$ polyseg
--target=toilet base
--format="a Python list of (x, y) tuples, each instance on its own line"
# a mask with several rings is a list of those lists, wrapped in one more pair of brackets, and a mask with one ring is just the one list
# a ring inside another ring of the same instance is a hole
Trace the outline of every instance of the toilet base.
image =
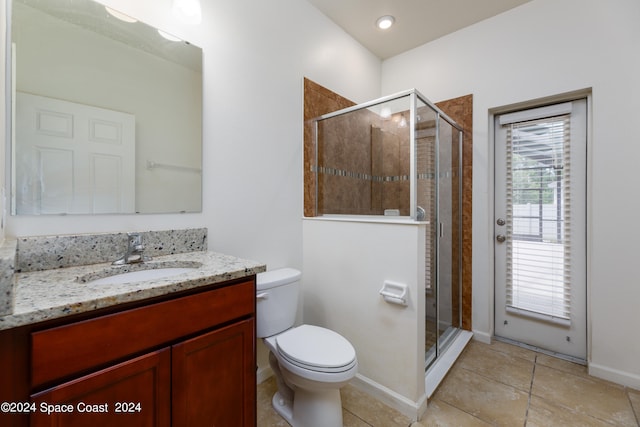
[(343, 427), (342, 409), (340, 391), (339, 389), (317, 390), (313, 391), (297, 388), (294, 393), (293, 412), (293, 427)]
[(273, 352), (273, 344), (266, 340), (264, 340), (270, 350), (269, 355), (269, 362), (275, 376), (278, 390), (272, 398), (272, 405), (275, 411), (281, 416), (293, 427), (343, 427), (342, 409), (340, 389), (355, 375), (357, 364), (352, 368), (352, 373), (346, 378), (341, 377), (344, 381), (322, 383), (293, 373), (282, 366)]
[(281, 416), (293, 427), (343, 427), (342, 409), (340, 391), (336, 390), (309, 391), (302, 389), (296, 389), (293, 402), (283, 398), (279, 392), (275, 393), (272, 399), (272, 405), (275, 411)]
[(293, 426), (293, 414), (292, 401), (285, 399), (281, 396), (280, 392), (276, 392), (272, 399), (272, 405), (275, 411), (282, 417), (291, 425)]

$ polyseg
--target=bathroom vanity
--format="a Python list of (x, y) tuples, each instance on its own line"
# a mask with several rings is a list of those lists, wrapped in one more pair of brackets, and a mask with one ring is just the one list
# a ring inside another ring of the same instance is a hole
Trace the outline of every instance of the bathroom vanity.
[[(221, 425), (228, 426), (256, 426), (255, 275), (265, 270), (264, 265), (206, 251), (155, 258), (152, 263), (198, 263), (201, 267), (187, 273), (162, 279), (108, 286), (81, 282), (80, 278), (111, 266), (84, 266), (17, 274), (14, 313), (0, 318), (0, 425), (8, 426), (177, 426)], [(84, 298), (79, 294), (82, 287), (87, 291)]]

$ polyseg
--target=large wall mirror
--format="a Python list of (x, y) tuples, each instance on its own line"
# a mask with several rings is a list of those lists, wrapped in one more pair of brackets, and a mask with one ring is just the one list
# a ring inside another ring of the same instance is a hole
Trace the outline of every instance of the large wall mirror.
[(202, 50), (91, 0), (13, 0), (11, 4), (11, 39), (8, 62), (12, 64), (11, 92), (12, 96), (11, 187), (11, 213), (19, 215), (201, 212), (202, 205)]

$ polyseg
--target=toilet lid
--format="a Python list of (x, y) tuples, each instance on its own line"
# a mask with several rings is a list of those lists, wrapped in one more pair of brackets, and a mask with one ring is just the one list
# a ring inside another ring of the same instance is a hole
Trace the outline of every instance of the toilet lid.
[(337, 333), (328, 329), (310, 325), (301, 325), (277, 336), (276, 340), (279, 352), (290, 361), (303, 366), (319, 368), (330, 370), (353, 364), (356, 357), (355, 350), (349, 341)]

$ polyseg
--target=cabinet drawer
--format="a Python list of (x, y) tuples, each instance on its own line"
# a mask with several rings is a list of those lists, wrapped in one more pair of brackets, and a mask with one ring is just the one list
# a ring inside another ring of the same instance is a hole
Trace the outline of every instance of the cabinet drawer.
[(253, 280), (196, 294), (71, 324), (37, 332), (31, 334), (31, 356), (32, 360), (31, 387), (36, 388), (46, 383), (123, 358), (240, 317), (253, 314), (255, 309), (255, 286)]

